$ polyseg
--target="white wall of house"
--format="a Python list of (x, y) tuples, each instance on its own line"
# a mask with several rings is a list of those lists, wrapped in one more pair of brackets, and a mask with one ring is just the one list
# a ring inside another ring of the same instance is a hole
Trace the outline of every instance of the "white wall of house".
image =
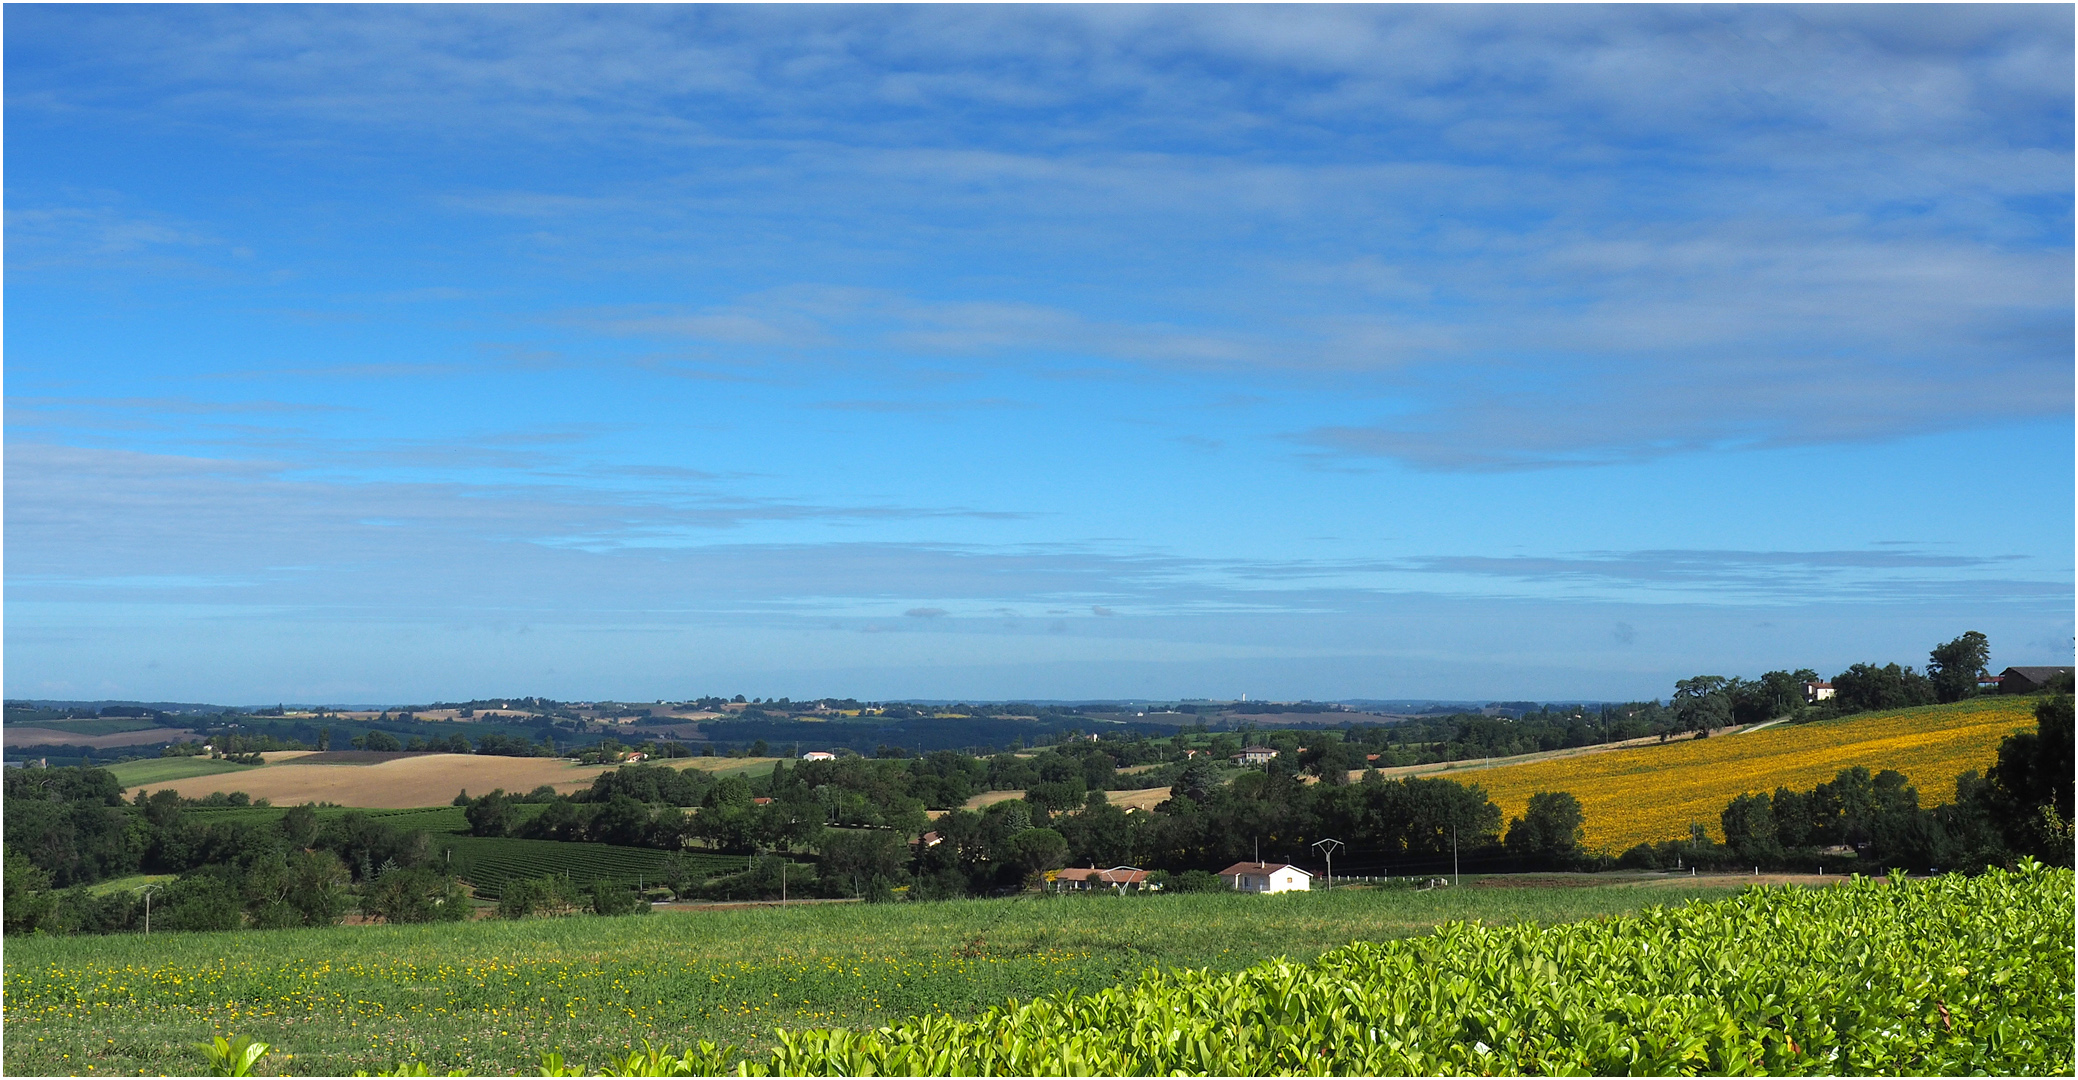
[(1275, 893), (1291, 891), (1310, 891), (1310, 877), (1296, 868), (1287, 866), (1268, 871), (1246, 871), (1231, 876), (1231, 886), (1238, 891), (1262, 893)]

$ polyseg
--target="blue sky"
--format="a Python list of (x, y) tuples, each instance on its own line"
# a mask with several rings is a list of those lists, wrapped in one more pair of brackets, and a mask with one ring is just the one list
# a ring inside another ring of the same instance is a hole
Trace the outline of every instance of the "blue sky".
[(2073, 641), (2073, 19), (2069, 7), (1064, 8), (8, 7), (5, 14), (6, 287), (5, 688), (7, 696), (387, 703), (527, 692), (567, 698), (679, 696), (1641, 698), (1689, 674), (1907, 661), (1967, 628), (1991, 635), (1995, 665), (2070, 661)]

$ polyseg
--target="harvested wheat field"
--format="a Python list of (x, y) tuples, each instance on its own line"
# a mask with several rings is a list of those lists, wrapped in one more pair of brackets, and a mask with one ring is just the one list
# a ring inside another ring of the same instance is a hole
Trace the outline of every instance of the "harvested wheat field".
[(977, 811), (995, 803), (1024, 798), (1025, 794), (1024, 790), (991, 790), (974, 795), (963, 804), (962, 809)]
[(1905, 773), (1927, 806), (1953, 801), (1955, 779), (1968, 769), (1983, 772), (1993, 763), (2000, 740), (2017, 730), (2033, 730), (2033, 697), (1987, 697), (1946, 705), (1858, 715), (1805, 725), (1779, 725), (1751, 732), (1496, 767), (1448, 778), (1483, 787), (1508, 820), (1525, 812), (1532, 793), (1565, 790), (1580, 800), (1585, 818), (1585, 847), (1618, 853), (1638, 843), (1680, 838), (1697, 822), (1722, 841), (1720, 813), (1731, 799), (1746, 792), (1773, 793), (1780, 786), (1804, 791), (1854, 766)]
[(1131, 809), (1150, 810), (1159, 803), (1169, 800), (1171, 789), (1167, 786), (1150, 788), (1106, 791), (1106, 797), (1111, 804)]
[(581, 766), (562, 759), (453, 754), (411, 755), (370, 764), (300, 764), (308, 752), (269, 753), (267, 766), (237, 773), (204, 776), (147, 785), (150, 790), (172, 790), (196, 799), (217, 791), (237, 790), (284, 806), (318, 801), (367, 808), (412, 808), (450, 804), (459, 789), (480, 795), (498, 787), (510, 792), (526, 792), (546, 783), (562, 794), (588, 787), (606, 766)]

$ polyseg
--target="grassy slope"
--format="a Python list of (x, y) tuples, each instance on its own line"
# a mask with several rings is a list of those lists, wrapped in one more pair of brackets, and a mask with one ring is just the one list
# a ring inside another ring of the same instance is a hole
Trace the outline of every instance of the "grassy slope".
[(1406, 936), (1451, 919), (1566, 921), (1624, 912), (1693, 895), (1725, 895), (1738, 881), (1704, 881), (1694, 887), (1470, 888), (1425, 893), (1359, 890), (1273, 897), (1220, 894), (1117, 899), (1113, 897), (830, 906), (415, 927), (349, 927), (329, 930), (10, 940), (5, 955), (5, 1070), (8, 1074), (192, 1072), (199, 1062), (185, 1046), (217, 1032), (249, 1034), (296, 1054), (289, 1071), (339, 1075), (416, 1056), (434, 1065), (482, 1074), (527, 1068), (552, 1047), (591, 1061), (647, 1038), (679, 1045), (697, 1037), (763, 1046), (775, 1026), (873, 1026), (932, 1011), (968, 1016), (1010, 997), (1112, 985), (1154, 965), (1236, 969), (1277, 954), (1306, 959), (1352, 940)]
[(179, 719), (125, 718), (107, 718), (36, 721), (15, 721), (13, 726), (38, 728), (91, 737), (104, 736), (163, 727), (182, 727)]
[[(464, 809), (452, 806), (411, 809), (356, 810), (344, 807), (319, 807), (317, 813), (320, 821), (358, 812), (390, 827), (406, 831), (421, 829), (431, 833), (435, 848), (453, 848), (451, 868), (474, 885), (479, 898), (496, 900), (505, 881), (511, 878), (565, 873), (581, 885), (604, 878), (633, 885), (643, 880), (655, 884), (666, 852), (658, 849), (622, 847), (603, 844), (468, 836)], [(285, 807), (194, 808), (186, 812), (195, 823), (269, 824), (280, 817)], [(695, 879), (742, 869), (744, 858), (701, 851), (681, 852), (682, 862)], [(520, 820), (531, 818), (546, 807), (542, 804), (519, 804)]]
[(1832, 779), (1842, 769), (1859, 765), (1876, 772), (1889, 767), (1905, 773), (1920, 790), (1922, 806), (1951, 801), (1957, 775), (1972, 769), (1982, 772), (1993, 762), (1999, 742), (2013, 731), (2033, 728), (2034, 697), (1988, 697), (1947, 705), (1857, 715), (1803, 725), (1778, 725), (1763, 730), (1450, 774), (1449, 779), (1482, 785), (1509, 818), (1524, 813), (1530, 796), (1539, 791), (1569, 791), (1581, 801), (1586, 819), (1586, 846), (1619, 852), (1637, 843), (1685, 837), (1691, 822), (1702, 823), (1721, 841), (1720, 813), (1729, 800), (1745, 792), (1771, 793), (1780, 785), (1802, 790)]
[(120, 878), (106, 880), (88, 887), (88, 892), (93, 895), (100, 896), (136, 889), (149, 885), (164, 885), (176, 880), (177, 874), (136, 874)]
[(248, 771), (265, 766), (244, 766), (198, 756), (189, 757), (145, 759), (105, 766), (126, 788), (137, 786), (229, 772)]

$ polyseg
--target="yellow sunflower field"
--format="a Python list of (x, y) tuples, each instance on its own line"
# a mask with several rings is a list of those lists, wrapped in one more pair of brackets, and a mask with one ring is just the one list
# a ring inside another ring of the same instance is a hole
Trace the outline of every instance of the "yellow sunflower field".
[(1636, 844), (1685, 837), (1691, 823), (1702, 823), (1714, 838), (1723, 840), (1719, 816), (1728, 801), (1745, 792), (1771, 793), (1778, 787), (1806, 790), (1853, 766), (1900, 771), (1918, 788), (1923, 807), (1953, 801), (1955, 779), (1967, 770), (1986, 771), (1995, 760), (1998, 744), (2010, 733), (2034, 728), (2034, 697), (1983, 697), (1953, 704), (1858, 715), (1801, 725), (1782, 724), (1754, 731), (1472, 771), (1451, 778), (1481, 785), (1509, 820), (1524, 813), (1531, 795), (1543, 791), (1568, 791), (1580, 801), (1585, 818), (1584, 847), (1618, 853)]

